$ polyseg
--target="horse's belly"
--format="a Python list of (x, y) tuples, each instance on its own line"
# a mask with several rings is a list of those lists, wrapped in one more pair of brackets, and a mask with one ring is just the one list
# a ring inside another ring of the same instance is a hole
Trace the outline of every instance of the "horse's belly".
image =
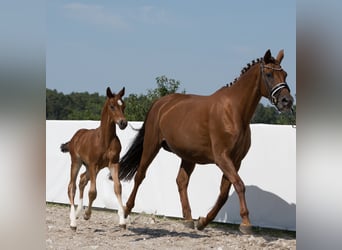
[(213, 158), (212, 153), (208, 151), (209, 150), (203, 148), (190, 146), (185, 146), (184, 148), (184, 145), (180, 146), (170, 145), (168, 144), (170, 151), (174, 153), (181, 158), (190, 162), (192, 162), (200, 164), (206, 164), (211, 163), (213, 162)]

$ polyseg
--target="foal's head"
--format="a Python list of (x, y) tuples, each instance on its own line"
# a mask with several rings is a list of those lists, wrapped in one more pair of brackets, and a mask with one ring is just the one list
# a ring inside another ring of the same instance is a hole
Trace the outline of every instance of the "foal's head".
[(118, 125), (120, 129), (125, 129), (127, 125), (127, 121), (124, 115), (125, 104), (121, 97), (125, 94), (125, 90), (124, 86), (123, 88), (118, 94), (112, 93), (110, 87), (107, 87), (107, 99), (105, 105), (107, 105), (108, 114), (112, 120), (112, 121)]
[(264, 83), (262, 89), (262, 95), (270, 99), (271, 103), (276, 106), (279, 111), (290, 110), (292, 106), (293, 102), (293, 98), (290, 93), (290, 90), (286, 82), (287, 73), (282, 68), (280, 64), (284, 56), (284, 51), (280, 50), (276, 58), (272, 57), (270, 50), (267, 50), (261, 63), (261, 68), (262, 80)]

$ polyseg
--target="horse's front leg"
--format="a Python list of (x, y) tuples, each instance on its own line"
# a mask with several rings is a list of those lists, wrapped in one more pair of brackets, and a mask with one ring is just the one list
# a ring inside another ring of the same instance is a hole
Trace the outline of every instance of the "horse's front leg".
[(124, 215), (124, 208), (122, 200), (122, 188), (121, 183), (118, 176), (119, 172), (119, 164), (117, 163), (111, 163), (109, 164), (109, 168), (114, 184), (114, 192), (117, 198), (118, 204), (118, 210), (119, 222), (119, 226), (122, 228), (126, 228), (126, 221)]

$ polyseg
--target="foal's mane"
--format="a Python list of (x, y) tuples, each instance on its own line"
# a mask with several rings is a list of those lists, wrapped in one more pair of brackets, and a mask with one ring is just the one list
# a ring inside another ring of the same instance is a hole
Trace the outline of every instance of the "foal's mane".
[[(241, 70), (240, 76), (235, 78), (233, 81), (228, 84), (227, 83), (225, 87), (228, 87), (232, 85), (243, 75), (253, 66), (258, 63), (259, 63), (263, 62), (263, 58), (261, 57), (254, 60), (253, 59), (250, 63), (246, 63), (248, 64)], [(275, 61), (275, 60), (272, 56), (271, 61), (273, 64)]]

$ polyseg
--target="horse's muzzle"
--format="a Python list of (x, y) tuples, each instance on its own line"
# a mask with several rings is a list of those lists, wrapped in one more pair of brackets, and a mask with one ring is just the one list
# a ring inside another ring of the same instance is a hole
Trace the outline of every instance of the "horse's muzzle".
[(117, 122), (118, 125), (121, 130), (125, 129), (126, 128), (128, 123), (127, 120), (121, 120)]
[(281, 96), (279, 101), (278, 99), (278, 101), (277, 105), (276, 105), (279, 111), (291, 110), (290, 109), (292, 108), (293, 102), (293, 97), (290, 95), (284, 95), (286, 96)]

